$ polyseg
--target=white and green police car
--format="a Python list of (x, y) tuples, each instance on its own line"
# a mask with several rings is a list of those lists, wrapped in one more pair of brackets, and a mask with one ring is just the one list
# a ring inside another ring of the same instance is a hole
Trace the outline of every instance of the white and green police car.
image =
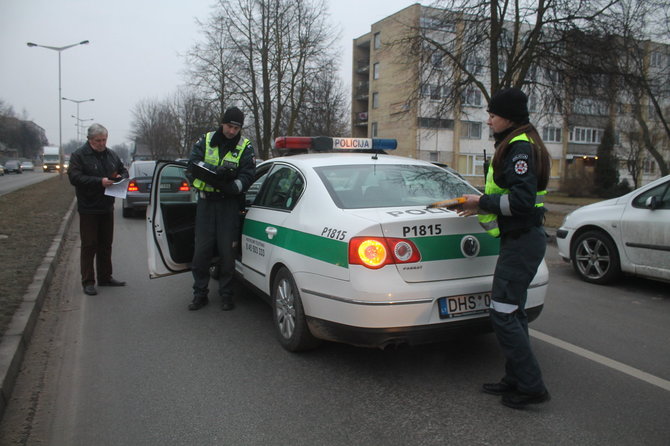
[[(489, 331), (488, 310), (493, 273), (499, 250), (499, 241), (484, 232), (475, 217), (462, 218), (447, 208), (427, 208), (430, 203), (479, 192), (464, 180), (440, 167), (424, 161), (388, 155), (384, 151), (396, 148), (396, 140), (320, 137), (316, 138), (282, 137), (275, 141), (276, 149), (285, 152), (297, 151), (302, 154), (272, 158), (257, 165), (257, 179), (247, 194), (248, 207), (243, 221), (236, 271), (246, 284), (261, 292), (271, 304), (279, 341), (286, 350), (299, 351), (314, 347), (321, 340), (338, 341), (360, 346), (377, 347), (399, 344), (416, 344), (444, 340), (450, 333)], [(193, 249), (195, 203), (169, 202), (161, 199), (161, 187), (153, 188), (147, 215), (149, 269), (152, 278), (188, 271)], [(548, 270), (543, 262), (529, 289), (526, 310), (531, 321), (542, 311), (548, 281)], [(160, 177), (166, 166), (176, 163), (158, 162), (152, 184), (161, 184)]]

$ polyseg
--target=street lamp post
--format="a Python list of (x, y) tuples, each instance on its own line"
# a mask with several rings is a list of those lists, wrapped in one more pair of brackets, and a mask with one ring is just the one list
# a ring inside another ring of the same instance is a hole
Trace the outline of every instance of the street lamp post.
[(77, 130), (77, 142), (80, 142), (80, 135), (79, 131), (82, 120), (79, 119), (79, 105), (84, 102), (95, 101), (95, 99), (93, 98), (83, 100), (79, 100), (71, 99), (64, 97), (60, 99), (70, 101), (76, 103), (76, 108)]
[[(58, 52), (58, 78), (59, 88), (58, 93), (59, 101), (59, 165), (63, 165), (64, 158), (62, 142), (62, 117), (61, 96), (62, 98), (61, 89), (61, 53), (65, 50), (80, 45), (89, 44), (88, 39), (80, 42), (60, 47), (42, 45), (31, 42), (27, 42), (27, 47), (39, 47), (53, 50)], [(59, 175), (62, 176), (64, 168), (59, 169)]]
[(75, 125), (77, 129), (77, 142), (79, 142), (81, 138), (80, 135), (80, 131), (83, 131), (84, 127), (84, 122), (90, 121), (94, 121), (94, 118), (81, 119), (77, 116), (73, 115), (71, 115), (71, 117), (76, 119), (76, 123)]

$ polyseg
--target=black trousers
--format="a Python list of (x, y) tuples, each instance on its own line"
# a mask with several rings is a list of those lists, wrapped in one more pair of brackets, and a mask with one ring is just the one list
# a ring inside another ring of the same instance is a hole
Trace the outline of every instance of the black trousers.
[(80, 227), (81, 249), (80, 257), (82, 285), (95, 284), (97, 275), (97, 283), (110, 281), (112, 274), (112, 248), (114, 228), (114, 213), (98, 214), (83, 214), (79, 213)]
[(216, 251), (219, 257), (220, 266), (219, 287), (219, 295), (228, 302), (232, 299), (235, 256), (233, 246), (233, 242), (238, 239), (240, 222), (239, 211), (239, 202), (236, 197), (216, 199), (217, 200), (199, 198), (197, 205), (196, 217), (194, 254), (191, 267), (194, 280), (193, 289), (194, 297), (207, 297), (209, 291), (208, 287), (210, 278), (209, 268)]
[(507, 312), (491, 310), (490, 317), (496, 336), (506, 359), (504, 381), (517, 387), (521, 392), (538, 393), (546, 390), (538, 362), (531, 349), (528, 331), (528, 322), (525, 308), (528, 287), (536, 273), (546, 251), (546, 235), (543, 228), (535, 227), (515, 237), (502, 235), (500, 254), (494, 275), (492, 301), (519, 306), (515, 311)]

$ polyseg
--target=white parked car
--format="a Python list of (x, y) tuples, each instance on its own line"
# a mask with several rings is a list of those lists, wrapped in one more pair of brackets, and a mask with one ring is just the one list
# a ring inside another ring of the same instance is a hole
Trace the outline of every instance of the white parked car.
[[(464, 218), (445, 208), (426, 208), (431, 203), (478, 191), (464, 180), (440, 167), (424, 161), (378, 153), (377, 147), (395, 146), (395, 140), (336, 138), (287, 138), (277, 138), (275, 145), (278, 150), (305, 152), (309, 148), (340, 147), (340, 153), (299, 154), (268, 159), (257, 166), (257, 179), (247, 194), (248, 206), (243, 223), (236, 270), (240, 278), (268, 300), (272, 307), (277, 335), (282, 346), (291, 352), (312, 348), (321, 340), (338, 341), (360, 346), (377, 347), (398, 344), (416, 344), (443, 340), (449, 333), (491, 331), (487, 314), (493, 274), (499, 250), (499, 241), (485, 233), (475, 217)], [(195, 203), (163, 203), (160, 188), (153, 188), (147, 214), (147, 230), (149, 270), (152, 278), (188, 271), (193, 251)], [(548, 270), (543, 261), (529, 291), (526, 310), (531, 321), (542, 311), (548, 282)], [(158, 162), (152, 183), (158, 184), (163, 171), (174, 164)], [(352, 153), (352, 148), (358, 148), (365, 153)]]
[(556, 236), (560, 256), (567, 261), (571, 261), (576, 272), (584, 281), (600, 284), (610, 283), (622, 275), (621, 273), (666, 281), (670, 281), (670, 174), (618, 198), (607, 200), (582, 207), (567, 215)]

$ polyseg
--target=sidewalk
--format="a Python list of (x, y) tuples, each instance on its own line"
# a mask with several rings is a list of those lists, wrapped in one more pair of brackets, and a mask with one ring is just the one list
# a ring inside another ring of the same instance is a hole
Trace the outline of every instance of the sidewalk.
[(32, 281), (23, 297), (23, 301), (15, 312), (9, 325), (0, 342), (0, 420), (3, 415), (9, 401), (17, 377), (20, 371), (24, 356), (32, 335), (47, 291), (52, 281), (55, 265), (58, 260), (61, 250), (64, 235), (69, 227), (75, 213), (76, 199), (74, 199), (62, 221), (58, 231), (40, 266), (36, 270)]

